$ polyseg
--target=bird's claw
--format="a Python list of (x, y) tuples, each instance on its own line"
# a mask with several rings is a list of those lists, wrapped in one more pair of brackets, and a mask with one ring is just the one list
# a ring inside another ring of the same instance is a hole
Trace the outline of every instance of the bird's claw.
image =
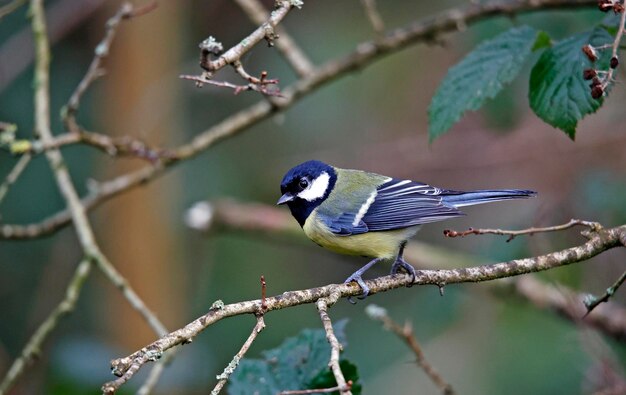
[(415, 280), (416, 276), (416, 272), (413, 266), (408, 263), (401, 258), (399, 258), (393, 263), (391, 271), (391, 275), (393, 275), (397, 274), (400, 269), (403, 269), (405, 272), (411, 276), (411, 281), (407, 285), (407, 287), (411, 287), (413, 284)]
[[(366, 298), (370, 292), (370, 288), (367, 286), (361, 276), (370, 268), (378, 262), (382, 260), (382, 258), (376, 258), (365, 265), (348, 277), (343, 283), (349, 283), (353, 281), (357, 283), (361, 287), (362, 293), (358, 298), (362, 300)], [(348, 301), (352, 304), (357, 303), (351, 298), (353, 297), (348, 297)]]
[[(355, 273), (349, 277), (343, 282), (345, 283), (349, 283), (353, 281), (357, 283), (361, 289), (362, 290), (362, 294), (361, 295), (357, 296), (357, 298), (362, 300), (366, 298), (369, 294), (370, 290), (368, 286), (365, 283), (361, 276)], [(350, 296), (346, 299), (352, 304), (356, 304), (356, 301), (353, 300), (352, 296)]]

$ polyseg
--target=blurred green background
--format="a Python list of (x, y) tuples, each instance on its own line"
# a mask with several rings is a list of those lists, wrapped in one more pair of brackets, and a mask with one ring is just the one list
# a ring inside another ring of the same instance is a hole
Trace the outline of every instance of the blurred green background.
[[(104, 252), (171, 331), (206, 312), (216, 298), (228, 303), (259, 297), (259, 275), (266, 276), (269, 294), (339, 282), (365, 262), (360, 258), (338, 256), (317, 247), (233, 232), (205, 236), (184, 227), (183, 214), (197, 200), (227, 198), (273, 204), (279, 196), (279, 182), (286, 169), (313, 157), (343, 167), (358, 168), (455, 189), (527, 188), (539, 191), (538, 199), (469, 208), (464, 219), (429, 225), (418, 234), (421, 241), (493, 261), (547, 252), (582, 242), (576, 231), (516, 239), (510, 243), (492, 236), (444, 239), (442, 229), (476, 227), (520, 228), (564, 223), (573, 217), (600, 221), (606, 226), (626, 224), (626, 120), (624, 87), (617, 84), (602, 110), (581, 122), (576, 142), (537, 119), (527, 107), (528, 71), (480, 112), (468, 114), (447, 135), (428, 145), (426, 107), (447, 69), (480, 42), (516, 24), (527, 23), (550, 32), (556, 39), (590, 27), (604, 16), (595, 10), (536, 13), (511, 19), (495, 18), (443, 37), (445, 45), (414, 45), (317, 91), (286, 111), (178, 166), (152, 182), (115, 198), (89, 214)], [(462, 394), (586, 394), (607, 354), (624, 361), (626, 346), (581, 329), (550, 312), (541, 311), (513, 295), (488, 293), (484, 284), (447, 286), (444, 298), (435, 287), (416, 287), (374, 296), (354, 306), (342, 300), (329, 312), (334, 319), (348, 318), (346, 357), (358, 366), (365, 394), (437, 394), (437, 389), (415, 365), (412, 353), (393, 335), (365, 316), (364, 309), (370, 302), (386, 307), (397, 321), (410, 320), (429, 360)], [(264, 98), (252, 91), (233, 96), (232, 91), (209, 86), (199, 89), (177, 75), (199, 73), (197, 43), (212, 34), (227, 47), (237, 43), (255, 27), (232, 1), (161, 1), (157, 10), (122, 25), (105, 66), (108, 74), (89, 90), (77, 118), (88, 129), (114, 136), (130, 135), (160, 147), (181, 144), (236, 111)], [(36, 364), (13, 393), (97, 393), (101, 384), (111, 379), (108, 360), (128, 354), (154, 340), (154, 334), (106, 279), (94, 270), (74, 313), (57, 327)], [(0, 241), (0, 373), (6, 371), (36, 327), (63, 297), (65, 286), (82, 255), (73, 230), (69, 227), (49, 237), (27, 241)], [(55, 0), (46, 2), (52, 43), (51, 86), (54, 131), (62, 132), (58, 112), (86, 71), (108, 17), (118, 9), (118, 1)], [(291, 12), (282, 24), (317, 64), (343, 54), (374, 35), (359, 0), (305, 1), (303, 9)], [(157, 393), (206, 393), (251, 330), (255, 319), (245, 316), (218, 322), (182, 349), (160, 383)], [(0, 120), (17, 124), (19, 138), (32, 137), (32, 44), (25, 6), (0, 21)], [(1, 223), (34, 223), (64, 207), (46, 160), (38, 156), (0, 206)], [(588, 262), (542, 274), (543, 280), (598, 294), (626, 269), (625, 251), (610, 251)], [(88, 179), (104, 180), (144, 164), (140, 159), (113, 159), (90, 147), (74, 146), (63, 149), (78, 191), (85, 194)], [(268, 314), (267, 327), (248, 353), (251, 358), (307, 327), (321, 327), (313, 304)], [(465, 2), (407, 2), (395, 0), (377, 2), (388, 28), (404, 25)], [(249, 73), (258, 74), (264, 69), (284, 87), (297, 78), (275, 49), (260, 45), (242, 59)], [(0, 175), (3, 180), (17, 159), (0, 151)], [(149, 370), (145, 368), (121, 393), (131, 393)], [(224, 70), (217, 78), (237, 81), (231, 70)], [(387, 274), (388, 266), (372, 269), (371, 276)], [(613, 299), (625, 305), (624, 291)], [(611, 366), (623, 375), (623, 363)]]

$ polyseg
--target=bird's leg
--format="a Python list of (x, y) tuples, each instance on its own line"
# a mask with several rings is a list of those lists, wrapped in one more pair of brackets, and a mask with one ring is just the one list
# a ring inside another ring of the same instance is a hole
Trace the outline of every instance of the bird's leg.
[[(365, 299), (368, 295), (370, 291), (369, 287), (367, 286), (362, 278), (362, 275), (375, 264), (384, 259), (381, 258), (376, 258), (365, 265), (348, 277), (343, 283), (348, 283), (354, 281), (360, 286), (363, 292), (361, 296), (358, 296), (359, 299)], [(352, 304), (356, 303), (349, 297), (348, 299)]]
[(407, 273), (411, 275), (411, 282), (406, 287), (411, 287), (416, 277), (416, 272), (413, 266), (408, 263), (402, 257), (406, 243), (405, 241), (400, 247), (398, 255), (395, 261), (392, 266), (390, 274), (393, 275), (397, 274), (400, 269), (404, 269)]

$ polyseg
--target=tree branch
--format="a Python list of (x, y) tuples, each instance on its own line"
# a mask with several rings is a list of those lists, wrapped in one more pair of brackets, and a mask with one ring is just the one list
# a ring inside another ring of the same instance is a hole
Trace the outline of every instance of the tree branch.
[[(258, 236), (279, 236), (292, 241), (303, 242), (312, 245), (305, 237), (301, 229), (287, 211), (259, 204), (244, 204), (226, 200), (212, 203), (204, 202), (198, 203), (188, 210), (186, 217), (187, 225), (196, 230), (207, 232), (222, 232), (227, 231), (250, 232)], [(491, 282), (489, 289), (494, 292), (513, 290), (519, 295), (539, 308), (553, 311), (577, 325), (586, 325), (594, 328), (609, 336), (621, 341), (626, 340), (626, 310), (613, 303), (606, 304), (582, 320), (586, 312), (583, 306), (589, 295), (577, 293), (561, 285), (553, 286), (530, 276), (511, 281)], [(405, 252), (405, 256), (409, 262), (431, 268), (446, 268), (453, 262), (458, 266), (471, 266), (481, 262), (480, 258), (466, 254), (461, 254), (413, 240), (409, 243)], [(590, 229), (599, 230), (603, 228), (598, 224)], [(626, 238), (622, 238), (621, 243), (626, 246)]]
[[(270, 103), (264, 100), (229, 117), (198, 135), (189, 143), (167, 151), (172, 152), (171, 158), (158, 163), (119, 176), (111, 180), (99, 184), (99, 188), (84, 198), (83, 205), (90, 210), (105, 201), (158, 176), (166, 169), (181, 161), (194, 157), (207, 149), (224, 140), (234, 136), (278, 112), (286, 110), (305, 96), (335, 80), (416, 43), (432, 41), (437, 35), (457, 30), (460, 22), (469, 25), (493, 16), (506, 16), (549, 9), (590, 7), (597, 5), (595, 0), (522, 0), (514, 2), (473, 3), (465, 7), (451, 10), (440, 14), (391, 31), (380, 40), (364, 42), (358, 45), (354, 51), (341, 58), (329, 61), (323, 65), (318, 67), (307, 78), (302, 78), (283, 91), (283, 98)], [(0, 227), (0, 239), (13, 239), (34, 238), (47, 235), (70, 223), (71, 215), (67, 210), (55, 214), (39, 223), (24, 225), (6, 224)]]
[(218, 382), (210, 394), (213, 395), (217, 395), (222, 389), (230, 376), (235, 370), (252, 344), (258, 335), (265, 327), (264, 319), (262, 314), (257, 314), (257, 322), (249, 336), (235, 356), (224, 370), (223, 373), (217, 376)]
[[(110, 282), (120, 289), (123, 295), (132, 307), (137, 310), (159, 336), (164, 336), (168, 332), (155, 315), (143, 302), (123, 277), (108, 260), (100, 250), (97, 244), (90, 224), (87, 218), (85, 209), (75, 189), (63, 157), (58, 149), (52, 149), (45, 152), (58, 187), (68, 207), (86, 262), (94, 261)], [(46, 26), (43, 0), (31, 0), (32, 29), (34, 37), (36, 54), (34, 86), (35, 94), (35, 132), (45, 144), (53, 141), (52, 131), (50, 126), (49, 73), (50, 54)], [(63, 315), (72, 309), (58, 313), (54, 311), (30, 339), (22, 354), (32, 355), (29, 345), (42, 343), (55, 326), (58, 321), (55, 317)], [(26, 366), (23, 362), (23, 358), (19, 358), (14, 363), (9, 373), (13, 372), (11, 376), (4, 376), (3, 387), (8, 391), (10, 387), (24, 372)], [(80, 278), (68, 285), (73, 288), (67, 290), (77, 295), (85, 279)], [(76, 270), (79, 274), (87, 276), (88, 272)]]
[(586, 315), (587, 311), (584, 303), (585, 295), (573, 291), (563, 286), (551, 286), (531, 276), (520, 278), (512, 284), (518, 295), (540, 308), (553, 311), (577, 325), (582, 325), (590, 327), (621, 342), (626, 341), (626, 311), (622, 308), (615, 304), (606, 304), (595, 310), (593, 314)]
[(334, 376), (341, 394), (352, 395), (350, 388), (347, 383), (340, 366), (340, 353), (343, 349), (333, 331), (332, 322), (328, 313), (328, 308), (335, 304), (339, 298), (339, 293), (331, 291), (329, 296), (318, 299), (316, 304), (326, 335), (326, 337), (331, 347), (331, 352), (329, 362), (329, 366)]
[(203, 69), (210, 73), (211, 76), (224, 67), (232, 64), (238, 60), (258, 43), (269, 35), (274, 34), (274, 29), (286, 16), (293, 7), (300, 8), (302, 3), (298, 0), (278, 0), (276, 3), (276, 8), (264, 24), (260, 26), (238, 44), (234, 46), (214, 60), (210, 60), (211, 51), (207, 48), (203, 48), (203, 54), (200, 65)]
[(361, 0), (365, 13), (376, 35), (380, 37), (384, 34), (385, 26), (382, 18), (377, 8), (376, 0)]
[[(274, 26), (275, 40), (268, 40), (268, 44), (275, 46), (281, 54), (300, 77), (305, 77), (312, 73), (315, 67), (302, 50), (286, 31), (282, 26)], [(262, 25), (271, 16), (265, 9), (262, 3), (258, 0), (234, 0), (247, 15), (252, 22), (258, 25)]]
[(610, 287), (606, 289), (604, 293), (600, 296), (594, 296), (590, 295), (584, 300), (584, 304), (587, 309), (586, 315), (590, 313), (600, 304), (608, 301), (615, 293), (618, 289), (623, 283), (626, 279), (626, 270)]
[(27, 368), (41, 353), (43, 345), (48, 336), (56, 327), (59, 321), (73, 311), (82, 289), (82, 285), (89, 275), (92, 267), (92, 262), (84, 258), (77, 267), (73, 276), (66, 288), (65, 297), (39, 326), (22, 350), (20, 355), (13, 363), (0, 384), (0, 395), (7, 394), (19, 378), (25, 372)]
[[(618, 227), (600, 230), (590, 235), (590, 239), (584, 244), (563, 250), (531, 258), (520, 259), (483, 266), (442, 270), (418, 270), (413, 285), (435, 285), (439, 287), (449, 284), (487, 281), (552, 269), (589, 259), (605, 251), (622, 245), (621, 238), (626, 238), (626, 224)], [(115, 375), (123, 376), (128, 380), (147, 362), (156, 360), (168, 349), (188, 342), (209, 326), (224, 318), (245, 314), (253, 314), (259, 311), (262, 301), (256, 300), (215, 306), (206, 314), (198, 318), (182, 328), (170, 333), (129, 356), (111, 361), (112, 371)], [(267, 312), (304, 304), (312, 303), (335, 294), (340, 298), (360, 295), (361, 289), (354, 283), (338, 285), (334, 284), (316, 288), (286, 292), (281, 295), (265, 298)], [(380, 277), (366, 282), (370, 290), (370, 295), (402, 287), (410, 283), (411, 277), (407, 275), (397, 275)], [(108, 388), (109, 382), (102, 387)]]
[[(255, 91), (267, 96), (283, 97), (282, 96), (278, 88), (272, 89), (267, 88), (269, 84), (277, 84), (279, 80), (273, 79), (263, 83), (261, 79), (257, 82), (252, 82), (252, 81), (245, 85), (239, 85), (224, 81), (217, 81), (210, 79), (205, 75), (180, 75), (178, 78), (195, 81), (197, 86), (200, 87), (204, 84), (208, 84), (220, 87), (229, 88), (234, 90), (234, 94), (236, 95), (244, 91)], [(242, 71), (243, 74), (239, 73), (248, 80), (246, 72)]]
[(522, 235), (529, 235), (531, 236), (537, 233), (553, 232), (568, 229), (577, 226), (583, 226), (588, 227), (590, 231), (596, 231), (602, 228), (598, 222), (587, 221), (575, 219), (571, 219), (569, 222), (561, 225), (546, 227), (533, 227), (521, 230), (484, 229), (476, 229), (470, 228), (466, 231), (458, 231), (447, 229), (443, 231), (444, 236), (452, 238), (457, 237), (464, 237), (468, 235), (481, 235), (486, 234), (505, 235), (509, 236), (506, 241), (508, 242), (512, 240), (517, 236)]
[(366, 313), (371, 319), (382, 322), (385, 328), (395, 334), (406, 343), (416, 356), (416, 361), (418, 365), (435, 385), (439, 388), (443, 395), (454, 395), (455, 393), (452, 386), (446, 382), (443, 378), (426, 359), (419, 343), (415, 337), (411, 326), (408, 320), (403, 327), (391, 319), (385, 308), (372, 304), (366, 307)]
[(79, 108), (81, 98), (93, 82), (103, 75), (104, 73), (100, 66), (103, 60), (109, 53), (109, 49), (117, 31), (117, 28), (121, 21), (130, 17), (133, 11), (133, 6), (129, 3), (125, 2), (114, 16), (109, 19), (106, 24), (106, 32), (104, 37), (101, 42), (97, 45), (94, 52), (95, 54), (85, 75), (72, 94), (68, 102), (61, 112), (63, 120), (68, 131), (73, 131), (78, 130), (76, 122), (75, 116)]
[(9, 14), (15, 11), (20, 7), (26, 3), (26, 0), (13, 0), (13, 1), (0, 7), (0, 20)]
[(7, 176), (2, 184), (0, 184), (0, 204), (8, 192), (9, 188), (13, 185), (25, 169), (29, 163), (31, 159), (31, 154), (26, 154), (21, 156)]

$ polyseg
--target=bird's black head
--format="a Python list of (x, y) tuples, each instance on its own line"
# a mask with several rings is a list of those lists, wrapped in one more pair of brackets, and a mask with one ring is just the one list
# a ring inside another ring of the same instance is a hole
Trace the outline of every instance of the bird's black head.
[(288, 171), (281, 182), (281, 191), (282, 195), (276, 204), (288, 204), (292, 214), (302, 227), (311, 212), (325, 200), (333, 189), (337, 179), (337, 174), (333, 167), (319, 161), (311, 160), (296, 166)]

